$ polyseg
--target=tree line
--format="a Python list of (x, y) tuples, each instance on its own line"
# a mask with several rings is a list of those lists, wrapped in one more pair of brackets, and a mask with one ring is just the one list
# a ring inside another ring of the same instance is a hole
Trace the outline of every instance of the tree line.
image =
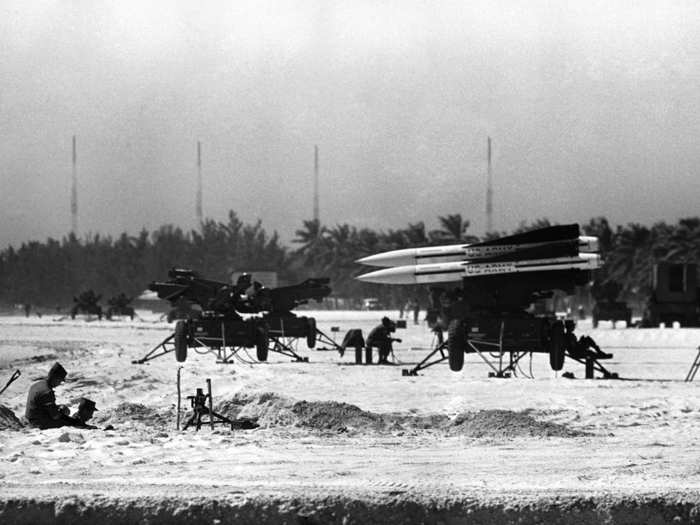
[[(376, 297), (387, 306), (397, 306), (413, 296), (425, 304), (427, 290), (422, 286), (392, 286), (363, 283), (353, 278), (369, 269), (354, 263), (358, 258), (383, 251), (412, 247), (477, 241), (530, 230), (551, 225), (545, 218), (528, 223), (523, 222), (513, 231), (494, 232), (481, 239), (469, 232), (470, 222), (458, 214), (439, 216), (439, 228), (429, 231), (421, 220), (398, 229), (377, 230), (344, 224), (326, 226), (315, 220), (303, 221), (290, 246), (283, 245), (276, 232), (268, 233), (259, 221), (251, 224), (242, 222), (234, 211), (230, 211), (227, 221), (204, 220), (199, 229), (186, 231), (173, 225), (165, 225), (152, 232), (144, 230), (134, 236), (123, 233), (115, 238), (93, 234), (80, 239), (71, 233), (60, 240), (50, 238), (45, 242), (27, 242), (16, 248), (10, 246), (0, 253), (0, 303), (7, 305), (31, 303), (45, 308), (71, 305), (74, 296), (89, 288), (100, 294), (104, 300), (120, 293), (133, 297), (138, 296), (150, 281), (167, 279), (167, 271), (173, 267), (191, 268), (207, 278), (229, 282), (232, 271), (276, 271), (281, 282), (291, 284), (312, 277), (330, 277), (334, 297), (357, 301), (364, 297)], [(700, 218), (684, 218), (673, 224), (659, 222), (649, 226), (634, 223), (612, 227), (605, 217), (597, 217), (582, 225), (582, 233), (598, 236), (605, 266), (595, 274), (598, 283), (614, 283), (622, 300), (641, 301), (649, 292), (650, 273), (654, 262), (665, 261), (697, 263), (700, 259)]]

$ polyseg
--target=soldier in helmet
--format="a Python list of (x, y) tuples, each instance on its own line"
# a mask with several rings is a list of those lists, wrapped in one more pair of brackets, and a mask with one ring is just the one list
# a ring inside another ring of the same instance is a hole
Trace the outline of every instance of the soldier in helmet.
[(366, 340), (366, 347), (368, 348), (377, 347), (379, 354), (379, 364), (388, 364), (388, 357), (392, 352), (392, 341), (401, 342), (401, 339), (396, 338), (392, 338), (390, 334), (396, 330), (396, 324), (387, 317), (381, 319), (381, 324), (377, 326), (371, 331)]
[(95, 402), (87, 398), (82, 397), (80, 401), (77, 411), (71, 416), (76, 422), (80, 423), (86, 428), (94, 429), (98, 427), (87, 424), (87, 423), (93, 416), (95, 411), (97, 411)]
[(55, 428), (66, 426), (75, 426), (75, 421), (67, 415), (67, 407), (57, 405), (54, 390), (58, 386), (65, 380), (67, 373), (60, 363), (56, 362), (51, 368), (46, 379), (39, 380), (31, 386), (28, 395), (25, 416), (31, 426), (42, 429)]

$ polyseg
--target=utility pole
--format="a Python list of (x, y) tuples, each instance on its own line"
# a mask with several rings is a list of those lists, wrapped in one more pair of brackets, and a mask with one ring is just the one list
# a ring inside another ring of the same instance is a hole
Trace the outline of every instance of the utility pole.
[(201, 159), (201, 142), (197, 140), (197, 159), (198, 179), (197, 183), (196, 206), (196, 216), (198, 224), (201, 226), (203, 222), (202, 199), (202, 182)]
[(77, 189), (77, 164), (76, 141), (76, 136), (72, 135), (72, 177), (71, 200), (70, 208), (71, 210), (71, 230), (74, 236), (78, 236), (78, 212)]
[(313, 209), (313, 218), (315, 222), (319, 223), (320, 219), (319, 202), (319, 156), (318, 147), (316, 144), (314, 147), (314, 186)]
[(492, 142), (490, 137), (487, 137), (487, 181), (486, 204), (486, 233), (489, 233), (493, 231), (493, 206), (492, 202), (493, 198), (492, 177), (492, 166), (491, 162)]

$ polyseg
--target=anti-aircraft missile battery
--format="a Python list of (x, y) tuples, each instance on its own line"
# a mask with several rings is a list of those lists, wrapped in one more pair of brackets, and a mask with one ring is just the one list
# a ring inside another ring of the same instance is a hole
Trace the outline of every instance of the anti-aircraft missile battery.
[(396, 250), (364, 257), (356, 262), (383, 268), (357, 277), (361, 281), (385, 284), (418, 284), (461, 283), (461, 287), (451, 289), (431, 287), (432, 308), (435, 313), (433, 328), (440, 331), (447, 330), (449, 338), (444, 343), (452, 371), (462, 370), (465, 353), (475, 352), (483, 357), (490, 352), (510, 353), (510, 363), (495, 369), (497, 375), (506, 375), (514, 371), (518, 360), (526, 353), (537, 352), (549, 354), (551, 369), (562, 370), (567, 343), (563, 322), (550, 315), (535, 315), (529, 311), (530, 305), (538, 299), (550, 297), (557, 289), (571, 295), (575, 287), (589, 282), (592, 271), (601, 266), (602, 261), (598, 253), (598, 238), (580, 235), (578, 224), (549, 227), (478, 243)]
[[(255, 348), (258, 361), (267, 361), (268, 350), (289, 356), (298, 361), (308, 361), (308, 358), (301, 357), (289, 343), (290, 339), (305, 338), (309, 349), (315, 346), (317, 338), (334, 345), (334, 341), (317, 329), (315, 319), (294, 314), (291, 310), (311, 300), (320, 301), (331, 293), (327, 278), (310, 279), (295, 285), (269, 289), (252, 280), (250, 275), (244, 274), (233, 284), (204, 279), (191, 270), (173, 268), (169, 273), (170, 280), (162, 282), (155, 281), (149, 285), (149, 289), (156, 292), (161, 299), (168, 300), (173, 307), (180, 307), (183, 303), (196, 305), (197, 309), (192, 308), (188, 317), (177, 322), (173, 333), (136, 363), (142, 363), (173, 350), (179, 362), (186, 360), (188, 347), (215, 351), (220, 362), (230, 363), (241, 348)], [(245, 318), (240, 314), (253, 314)]]

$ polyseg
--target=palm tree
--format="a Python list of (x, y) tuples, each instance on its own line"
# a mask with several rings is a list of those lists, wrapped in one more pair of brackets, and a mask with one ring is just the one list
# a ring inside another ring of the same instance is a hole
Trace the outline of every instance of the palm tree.
[(298, 251), (302, 253), (306, 253), (310, 251), (315, 247), (326, 232), (326, 228), (322, 225), (318, 219), (303, 220), (303, 228), (295, 230), (295, 237), (292, 242), (297, 243), (301, 245)]
[(439, 216), (438, 218), (442, 228), (430, 232), (430, 238), (436, 242), (474, 242), (479, 239), (472, 235), (467, 235), (467, 231), (470, 225), (470, 221), (462, 218), (461, 214), (450, 214), (446, 216)]

